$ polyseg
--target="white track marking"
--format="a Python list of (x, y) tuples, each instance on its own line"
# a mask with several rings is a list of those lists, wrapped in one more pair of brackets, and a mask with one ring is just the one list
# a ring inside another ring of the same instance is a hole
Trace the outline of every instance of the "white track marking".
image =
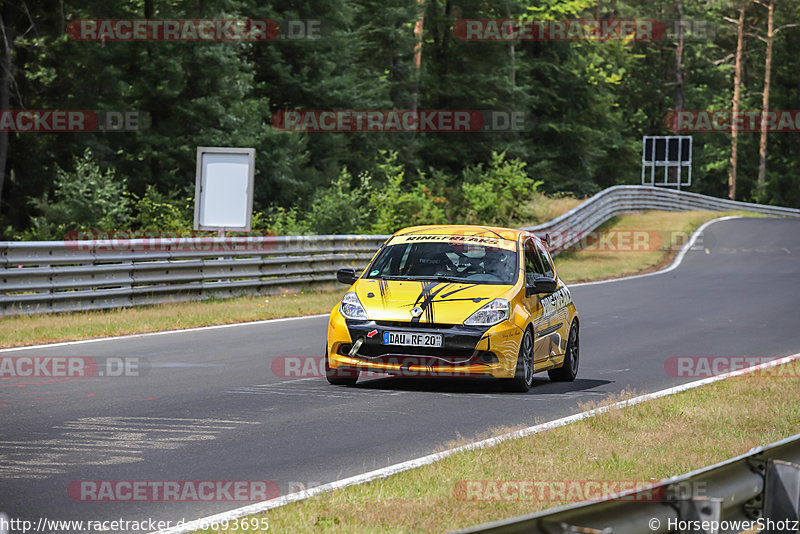
[(800, 359), (800, 352), (750, 367), (695, 381), (665, 389), (551, 421), (492, 438), (483, 440), (347, 478), (339, 480), (302, 491), (281, 496), (277, 498), (191, 521), (175, 527), (159, 531), (150, 534), (182, 534), (198, 530), (212, 522), (231, 521), (238, 518), (267, 511), (294, 502), (300, 501), (327, 492), (388, 477), (395, 474), (431, 464), (460, 452), (490, 447), (511, 439), (516, 439), (560, 427), (599, 415), (606, 412), (635, 405), (650, 400), (685, 391), (733, 377), (739, 376), (755, 371), (774, 367)]
[(136, 463), (142, 461), (144, 453), (154, 450), (176, 450), (195, 442), (213, 440), (224, 434), (234, 432), (243, 425), (256, 425), (261, 423), (241, 420), (203, 418), (117, 417), (102, 416), (81, 418), (77, 420), (65, 422), (53, 428), (61, 432), (55, 438), (26, 441), (0, 440), (0, 477), (44, 479), (52, 475), (64, 473), (77, 466), (103, 466)]
[[(623, 281), (664, 274), (676, 269), (682, 262), (685, 255), (694, 245), (698, 237), (706, 228), (712, 224), (723, 221), (746, 218), (741, 216), (726, 216), (707, 221), (695, 230), (688, 241), (682, 246), (672, 263), (667, 267), (661, 270), (653, 272), (630, 276), (599, 281), (567, 284), (570, 288), (575, 287), (593, 285)], [(707, 248), (706, 253), (708, 254)]]
[(201, 327), (134, 334), (71, 341), (46, 344), (32, 345), (0, 349), (0, 353), (5, 352), (45, 348), (108, 341), (131, 339), (153, 336), (217, 329), (267, 324), (277, 322), (328, 317), (328, 314), (319, 314), (315, 315), (270, 319), (248, 322), (206, 326)]

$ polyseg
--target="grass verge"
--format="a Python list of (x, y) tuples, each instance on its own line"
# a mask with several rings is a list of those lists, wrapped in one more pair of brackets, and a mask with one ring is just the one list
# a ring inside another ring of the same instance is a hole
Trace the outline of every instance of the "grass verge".
[(254, 321), (277, 318), (328, 313), (343, 295), (340, 290), (304, 291), (264, 296), (251, 296), (220, 300), (194, 301), (115, 309), (111, 310), (13, 316), (0, 318), (0, 347), (8, 347), (140, 333)]
[[(306, 291), (267, 296), (251, 296), (220, 300), (186, 302), (98, 311), (0, 317), (0, 348), (129, 334), (244, 322), (284, 317), (328, 313), (342, 295), (342, 287), (323, 291)], [(723, 215), (718, 212), (669, 212), (652, 211), (621, 216), (610, 221), (599, 229), (605, 231), (656, 230), (668, 238), (654, 250), (599, 250), (597, 246), (561, 254), (555, 259), (559, 274), (567, 282), (597, 280), (657, 270), (669, 264), (682, 244), (699, 225), (708, 220)], [(558, 211), (566, 210), (577, 202), (572, 198), (559, 199)], [(547, 204), (549, 210), (556, 209)]]
[[(526, 481), (545, 484), (568, 481), (653, 482), (715, 463), (800, 432), (800, 362), (794, 362), (757, 374), (729, 379), (677, 394), (606, 412), (592, 418), (520, 439), (505, 441), (491, 448), (458, 453), (439, 462), (372, 482), (327, 493), (253, 516), (267, 518), (271, 531), (282, 532), (440, 532), (551, 508), (569, 501), (532, 498), (513, 500), (485, 499), (491, 492), (473, 494), (471, 500), (463, 490), (466, 481), (500, 484), (504, 481)], [(581, 406), (581, 411), (598, 406), (591, 404)], [(624, 396), (603, 401), (609, 405)], [(500, 435), (510, 429), (495, 432)]]

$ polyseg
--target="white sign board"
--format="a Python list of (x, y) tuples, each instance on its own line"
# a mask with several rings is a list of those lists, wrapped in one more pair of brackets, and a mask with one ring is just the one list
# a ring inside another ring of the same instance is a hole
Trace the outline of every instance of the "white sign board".
[(232, 230), (249, 231), (251, 227), (253, 196), (255, 148), (197, 147), (197, 156), (194, 224), (194, 230)]

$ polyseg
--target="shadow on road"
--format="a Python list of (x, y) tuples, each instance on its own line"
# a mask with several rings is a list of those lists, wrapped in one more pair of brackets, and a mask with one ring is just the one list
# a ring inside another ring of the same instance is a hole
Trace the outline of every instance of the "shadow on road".
[(474, 394), (498, 393), (511, 395), (560, 394), (571, 392), (583, 391), (613, 383), (611, 380), (577, 379), (572, 382), (553, 382), (546, 378), (534, 377), (533, 387), (526, 393), (510, 391), (508, 385), (496, 378), (422, 378), (400, 377), (386, 377), (360, 381), (354, 388), (361, 389), (397, 391), (411, 391)]

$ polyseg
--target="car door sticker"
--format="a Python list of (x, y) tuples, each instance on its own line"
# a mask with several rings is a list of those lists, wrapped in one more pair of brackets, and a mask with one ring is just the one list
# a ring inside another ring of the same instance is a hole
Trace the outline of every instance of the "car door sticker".
[(569, 290), (565, 286), (550, 295), (540, 299), (543, 311), (542, 312), (545, 317), (550, 315), (572, 302)]

